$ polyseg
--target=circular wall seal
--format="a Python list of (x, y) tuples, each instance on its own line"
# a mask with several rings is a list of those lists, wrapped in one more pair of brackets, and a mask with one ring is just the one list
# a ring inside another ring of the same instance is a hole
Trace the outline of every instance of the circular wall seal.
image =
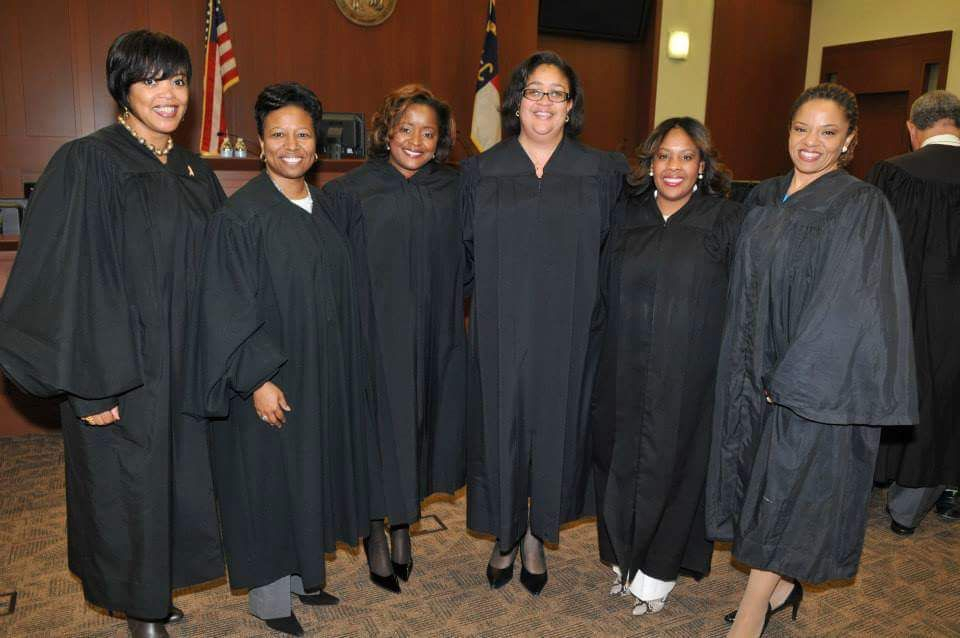
[(352, 22), (361, 26), (376, 26), (387, 20), (395, 10), (398, 0), (335, 0), (338, 7), (345, 17)]

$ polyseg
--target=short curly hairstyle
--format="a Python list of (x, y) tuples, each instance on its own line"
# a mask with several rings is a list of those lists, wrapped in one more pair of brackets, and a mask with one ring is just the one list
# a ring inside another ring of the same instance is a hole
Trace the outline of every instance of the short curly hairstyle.
[(507, 136), (515, 136), (519, 134), (521, 126), (517, 115), (522, 99), (522, 92), (526, 88), (529, 77), (538, 67), (545, 65), (556, 66), (567, 78), (572, 106), (568, 114), (569, 118), (564, 127), (565, 134), (575, 137), (581, 132), (584, 124), (584, 99), (582, 85), (574, 69), (558, 53), (551, 51), (538, 51), (524, 60), (513, 72), (506, 90), (501, 108), (502, 129)]
[(262, 139), (264, 122), (268, 114), (274, 111), (291, 105), (300, 107), (311, 117), (315, 137), (318, 133), (323, 114), (322, 104), (316, 94), (310, 89), (296, 82), (288, 82), (277, 84), (269, 85), (263, 89), (257, 97), (254, 107), (254, 112), (258, 134)]
[(437, 162), (445, 162), (450, 153), (453, 145), (454, 122), (451, 107), (444, 101), (437, 97), (425, 86), (418, 84), (407, 84), (396, 89), (388, 94), (372, 118), (369, 136), (368, 153), (371, 158), (386, 158), (389, 154), (389, 142), (407, 108), (413, 104), (421, 104), (432, 108), (435, 112), (439, 128), (437, 146), (434, 158)]
[(848, 121), (847, 135), (853, 134), (851, 141), (846, 147), (846, 151), (841, 153), (838, 164), (841, 168), (849, 164), (852, 160), (859, 136), (858, 130), (859, 110), (856, 97), (852, 91), (842, 85), (834, 83), (822, 83), (804, 90), (796, 99), (791, 106), (788, 121), (788, 130), (792, 124), (796, 114), (803, 104), (816, 99), (830, 100), (838, 105)]
[(107, 54), (105, 66), (108, 91), (121, 109), (129, 110), (129, 89), (135, 83), (149, 79), (162, 80), (183, 73), (189, 84), (192, 74), (192, 68), (189, 52), (182, 42), (166, 34), (144, 30), (124, 32), (114, 40)]
[(704, 165), (702, 184), (705, 193), (714, 196), (730, 197), (731, 172), (720, 160), (718, 152), (713, 146), (710, 133), (706, 126), (693, 117), (673, 117), (660, 123), (636, 150), (638, 161), (637, 167), (628, 178), (628, 182), (636, 193), (647, 191), (651, 186), (653, 179), (649, 174), (656, 153), (668, 133), (675, 128), (681, 129), (689, 136), (696, 146)]

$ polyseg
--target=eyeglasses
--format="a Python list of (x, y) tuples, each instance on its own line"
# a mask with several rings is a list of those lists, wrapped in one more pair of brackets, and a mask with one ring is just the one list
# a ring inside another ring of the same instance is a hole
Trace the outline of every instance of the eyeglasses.
[(569, 93), (557, 89), (546, 91), (534, 88), (527, 88), (522, 90), (522, 96), (527, 99), (534, 101), (538, 101), (545, 95), (547, 96), (550, 102), (559, 103), (568, 101), (571, 97)]

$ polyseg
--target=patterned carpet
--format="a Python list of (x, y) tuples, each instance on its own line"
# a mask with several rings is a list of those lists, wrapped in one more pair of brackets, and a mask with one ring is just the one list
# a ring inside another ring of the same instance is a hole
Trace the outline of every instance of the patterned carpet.
[[(632, 618), (630, 598), (608, 596), (611, 574), (596, 560), (595, 527), (587, 520), (562, 532), (562, 548), (548, 552), (549, 582), (541, 597), (531, 598), (516, 579), (500, 591), (489, 591), (483, 570), (491, 546), (489, 541), (466, 533), (463, 495), (454, 500), (434, 500), (425, 506), (421, 533), (414, 537), (415, 571), (401, 596), (390, 594), (369, 584), (362, 555), (344, 549), (330, 562), (328, 590), (342, 598), (339, 607), (311, 608), (294, 602), (295, 611), (310, 636), (337, 637), (399, 636), (406, 637), (630, 636), (641, 637), (725, 636), (722, 614), (735, 607), (746, 577), (731, 565), (729, 550), (715, 551), (712, 575), (698, 583), (683, 577), (661, 613)], [(66, 570), (64, 484), (62, 447), (58, 434), (0, 438), (0, 636), (31, 637), (125, 637), (125, 623), (84, 604), (79, 583)], [(809, 588), (796, 623), (784, 613), (772, 620), (766, 636), (960, 636), (960, 524), (946, 524), (931, 514), (913, 537), (901, 538), (890, 533), (880, 490), (871, 501), (871, 514), (860, 575), (853, 581)], [(223, 580), (178, 595), (176, 601), (188, 617), (170, 630), (173, 637), (263, 637), (276, 635), (246, 612), (246, 596), (232, 593)]]

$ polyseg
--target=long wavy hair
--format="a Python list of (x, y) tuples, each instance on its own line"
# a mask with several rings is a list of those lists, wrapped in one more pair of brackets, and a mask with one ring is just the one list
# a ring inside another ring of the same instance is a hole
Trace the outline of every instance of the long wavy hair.
[(651, 166), (657, 151), (668, 133), (675, 128), (681, 128), (691, 139), (699, 150), (700, 160), (704, 162), (703, 178), (700, 182), (705, 194), (716, 196), (729, 197), (732, 173), (721, 161), (718, 153), (713, 145), (710, 133), (706, 126), (693, 117), (674, 117), (663, 121), (655, 128), (641, 145), (636, 149), (637, 167), (627, 179), (634, 192), (641, 193), (653, 188), (653, 179), (650, 175)]

